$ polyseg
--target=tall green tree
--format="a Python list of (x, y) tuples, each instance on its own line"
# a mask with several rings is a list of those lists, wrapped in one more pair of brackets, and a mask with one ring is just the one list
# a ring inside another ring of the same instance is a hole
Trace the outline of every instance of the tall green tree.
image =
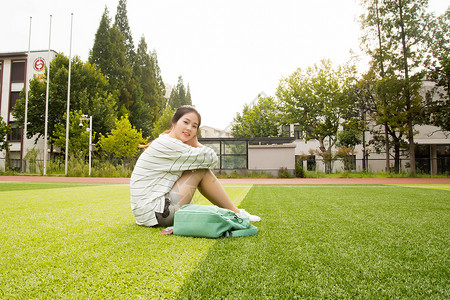
[(118, 109), (119, 115), (123, 116), (129, 113), (130, 108), (133, 103), (133, 91), (136, 87), (136, 83), (132, 75), (133, 69), (126, 57), (126, 48), (124, 42), (124, 37), (117, 27), (118, 26), (114, 26), (110, 29), (110, 33), (112, 48), (113, 60), (109, 62), (112, 66), (111, 73), (107, 75), (113, 89), (119, 91), (119, 98)]
[(231, 128), (231, 133), (233, 137), (275, 137), (280, 135), (281, 121), (281, 113), (276, 101), (273, 97), (263, 97), (260, 95), (256, 103), (252, 106), (245, 104), (242, 113), (237, 113), (233, 121), (233, 124)]
[[(349, 95), (350, 98), (353, 103), (349, 108), (345, 117), (345, 121), (343, 125), (355, 132), (359, 132), (362, 138), (361, 137), (363, 155), (362, 166), (363, 171), (367, 171), (367, 162), (368, 152), (366, 148), (367, 142), (365, 133), (368, 131), (368, 124), (371, 120), (371, 114), (375, 111), (374, 96), (375, 94), (374, 89), (373, 79), (375, 75), (372, 67), (367, 73), (362, 75), (362, 76), (354, 86), (350, 88)], [(388, 146), (384, 144), (387, 154), (387, 170), (389, 170), (389, 153)], [(386, 142), (387, 133), (385, 125), (385, 140)]]
[(346, 114), (351, 103), (348, 91), (355, 81), (354, 68), (346, 66), (332, 67), (331, 61), (327, 60), (322, 60), (320, 64), (317, 64), (304, 70), (299, 69), (287, 78), (281, 80), (276, 94), (283, 108), (285, 115), (284, 123), (297, 123), (303, 134), (303, 138), (307, 141), (315, 138), (319, 143), (319, 154), (325, 158), (330, 158), (326, 163), (326, 171), (331, 172), (331, 149), (335, 145), (338, 131), (342, 119)]
[[(358, 122), (356, 111), (351, 115), (347, 116), (344, 125), (354, 128), (360, 127), (363, 130), (367, 130), (371, 133), (372, 139), (367, 142), (379, 153), (386, 149), (386, 154), (392, 157), (386, 159), (387, 164), (386, 171), (391, 171), (390, 158), (394, 158), (394, 164), (393, 169), (395, 173), (400, 172), (400, 159), (401, 153), (405, 151), (406, 140), (408, 131), (408, 113), (406, 113), (406, 99), (404, 87), (404, 81), (401, 77), (393, 75), (380, 78), (372, 67), (352, 89), (350, 95), (353, 100), (354, 105), (352, 107), (360, 112), (360, 119)], [(414, 85), (410, 85), (410, 95), (413, 102), (414, 114), (421, 115), (420, 104), (422, 98), (419, 92), (421, 86), (419, 82)], [(389, 143), (390, 147), (386, 147), (386, 143)], [(363, 143), (367, 145), (364, 138)], [(388, 152), (388, 148), (392, 150)]]
[[(383, 79), (386, 75), (385, 68), (385, 64), (388, 59), (386, 45), (386, 35), (383, 34), (381, 30), (381, 22), (379, 0), (362, 0), (363, 4), (366, 5), (366, 14), (361, 17), (361, 21), (364, 32), (362, 39), (362, 43), (368, 54), (372, 56), (372, 62), (371, 60), (372, 67), (368, 73), (371, 81), (363, 79), (364, 84), (364, 88), (369, 88), (371, 82), (374, 78), (370, 75), (374, 75), (374, 71), (379, 71), (379, 78)], [(383, 123), (384, 131), (385, 161), (385, 170), (387, 173), (390, 169), (390, 143), (388, 133), (389, 130), (387, 122)], [(359, 99), (359, 101), (369, 98), (363, 97)], [(381, 102), (386, 105), (386, 100)]]
[(190, 85), (188, 83), (187, 87), (186, 96), (186, 105), (192, 105), (192, 101), (190, 89)]
[[(156, 50), (154, 50), (150, 52), (151, 60), (152, 60), (155, 72), (155, 76), (160, 90), (164, 98), (166, 91), (164, 82), (162, 78), (161, 72), (158, 61)], [(166, 100), (163, 101), (166, 102)]]
[(111, 62), (114, 58), (113, 57), (111, 39), (110, 35), (111, 24), (111, 20), (109, 17), (109, 12), (106, 6), (105, 7), (104, 12), (101, 18), (99, 26), (96, 33), (94, 43), (92, 48), (89, 53), (89, 61), (91, 64), (95, 64), (98, 69), (109, 78), (109, 76), (112, 72), (112, 66)]
[[(404, 143), (404, 138), (408, 138), (410, 127), (409, 120), (411, 112), (417, 116), (421, 114), (420, 110), (422, 98), (419, 92), (421, 85), (420, 81), (413, 84), (409, 83), (408, 92), (405, 89), (405, 79), (394, 76), (391, 76), (377, 81), (375, 84), (376, 93), (379, 97), (375, 97), (377, 111), (374, 112), (377, 124), (388, 124), (388, 135), (392, 138), (394, 150), (394, 170), (397, 174), (400, 170), (400, 153), (402, 149), (408, 143)], [(413, 104), (408, 107), (407, 103), (408, 99)]]
[(114, 24), (124, 37), (124, 41), (126, 52), (126, 58), (131, 66), (132, 64), (133, 66), (135, 53), (133, 40), (131, 30), (128, 21), (127, 10), (126, 5), (127, 7), (127, 0), (119, 0), (115, 17), (115, 22)]
[[(386, 76), (399, 78), (403, 83), (405, 103), (408, 119), (407, 123), (408, 129), (407, 140), (408, 138), (411, 173), (415, 175), (415, 154), (414, 133), (413, 128), (415, 124), (420, 124), (424, 122), (420, 115), (415, 115), (415, 101), (412, 90), (422, 78), (421, 66), (423, 65), (425, 57), (424, 56), (426, 45), (426, 37), (429, 33), (428, 29), (428, 25), (429, 16), (426, 11), (428, 4), (428, 0), (364, 0), (363, 2), (366, 6), (367, 12), (365, 20), (367, 21), (371, 13), (375, 11), (377, 15), (376, 22), (369, 22), (365, 23), (366, 28), (375, 28), (379, 36), (378, 40), (378, 44), (369, 45), (368, 48), (373, 49), (372, 53), (377, 55), (372, 56), (374, 60), (382, 63)], [(369, 41), (370, 37), (364, 40)]]
[[(115, 106), (116, 100), (116, 96), (109, 91), (109, 85), (108, 81), (104, 75), (90, 63), (81, 61), (80, 57), (76, 56), (72, 59), (70, 106), (71, 111), (80, 111), (93, 117), (94, 121), (93, 126), (93, 130), (104, 134), (113, 128), (116, 115)], [(67, 112), (67, 95), (68, 71), (69, 59), (62, 54), (58, 54), (51, 63), (49, 94), (48, 135), (52, 144), (55, 139), (54, 133), (56, 124), (65, 124), (64, 114)], [(36, 77), (31, 80), (29, 92), (27, 138), (37, 135), (36, 142), (39, 137), (44, 136), (45, 115), (41, 112), (45, 111), (47, 71), (42, 80)], [(23, 91), (20, 98), (17, 101), (13, 111), (13, 116), (18, 120), (19, 124), (23, 124), (24, 120), (25, 96)]]
[(125, 44), (125, 38), (116, 25), (111, 27), (111, 21), (106, 6), (103, 14), (95, 37), (94, 44), (89, 56), (89, 62), (96, 65), (106, 77), (110, 84), (110, 91), (118, 94), (118, 100), (117, 104), (119, 115), (123, 115), (128, 114), (133, 102), (133, 91), (136, 85), (132, 78), (132, 67), (129, 62), (126, 55), (127, 51)]
[(192, 105), (192, 101), (190, 93), (190, 89), (188, 90), (188, 94), (184, 85), (182, 76), (180, 76), (179, 75), (177, 84), (172, 90), (168, 101), (168, 105), (175, 109), (176, 109), (181, 106), (186, 105)]
[(430, 25), (432, 31), (427, 40), (429, 49), (425, 63), (428, 69), (427, 78), (436, 84), (429, 92), (427, 96), (427, 107), (430, 124), (440, 127), (443, 131), (450, 131), (450, 55), (450, 6), (444, 14), (436, 18), (432, 15)]
[(151, 136), (152, 126), (156, 121), (165, 105), (164, 90), (161, 86), (158, 77), (158, 68), (155, 61), (149, 53), (147, 48), (147, 44), (144, 37), (142, 37), (138, 46), (135, 58), (134, 75), (139, 87), (141, 94), (133, 104), (131, 109), (130, 120), (133, 125), (142, 130), (144, 136)]

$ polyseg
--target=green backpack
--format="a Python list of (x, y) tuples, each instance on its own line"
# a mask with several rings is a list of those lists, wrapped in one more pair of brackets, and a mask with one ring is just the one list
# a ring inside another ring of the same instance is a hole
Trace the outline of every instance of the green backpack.
[(173, 234), (183, 236), (211, 238), (228, 237), (236, 237), (256, 235), (258, 231), (257, 227), (250, 224), (248, 218), (242, 217), (230, 210), (213, 206), (192, 204), (188, 204), (183, 206), (180, 210), (176, 211), (174, 217), (174, 227)]

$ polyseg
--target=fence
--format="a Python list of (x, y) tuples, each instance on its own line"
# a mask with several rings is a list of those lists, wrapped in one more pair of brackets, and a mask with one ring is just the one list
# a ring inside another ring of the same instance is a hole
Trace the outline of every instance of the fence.
[[(363, 159), (350, 158), (352, 159), (339, 159), (331, 163), (331, 173), (342, 172), (344, 171), (349, 172), (362, 172), (377, 173), (386, 171), (386, 163), (385, 159), (367, 158), (364, 163)], [(423, 174), (431, 174), (435, 175), (440, 174), (450, 174), (450, 157), (439, 157), (434, 159), (428, 158), (416, 158), (416, 172)], [(321, 159), (313, 158), (315, 159), (303, 160), (303, 166), (304, 170), (311, 171), (318, 171), (325, 172), (325, 162)], [(401, 158), (399, 161), (399, 172), (408, 172), (410, 167), (410, 162), (409, 158)], [(394, 160), (390, 159), (390, 172), (394, 172)]]
[[(96, 177), (130, 177), (135, 165), (136, 159), (128, 160), (107, 160), (92, 158), (92, 165), (91, 176)], [(32, 162), (24, 160), (21, 164), (21, 160), (15, 159), (10, 159), (6, 162), (4, 158), (0, 158), (0, 172), (22, 173), (31, 174), (43, 174), (43, 160), (36, 160)], [(89, 164), (87, 159), (75, 158), (71, 158), (68, 162), (68, 176), (81, 177), (85, 177), (89, 176)], [(51, 175), (64, 175), (65, 171), (65, 160), (58, 158), (47, 161), (46, 170), (46, 174)]]
[[(294, 169), (284, 171), (281, 167), (277, 169), (252, 170), (248, 168), (248, 153), (242, 153), (242, 145), (238, 144), (224, 144), (222, 145), (207, 145), (214, 149), (219, 155), (219, 164), (216, 171), (229, 173), (235, 171), (241, 174), (257, 171), (275, 175), (287, 171), (293, 176), (296, 173)], [(94, 159), (92, 161), (92, 169), (91, 174), (95, 177), (130, 177), (133, 170), (136, 159), (125, 161)], [(416, 159), (416, 171), (420, 174), (431, 174), (434, 165), (435, 170), (432, 174), (441, 174), (446, 175), (450, 174), (450, 157), (440, 157), (436, 159), (422, 158)], [(5, 172), (9, 171), (14, 173), (43, 174), (43, 160), (37, 160), (33, 162), (23, 161), (23, 163), (18, 159), (9, 159), (8, 171), (6, 167), (6, 162), (4, 158), (0, 158), (0, 172)], [(364, 172), (363, 159), (354, 159), (349, 162), (343, 159), (340, 159), (332, 162), (331, 167), (331, 173), (344, 172)], [(68, 176), (88, 176), (88, 161), (81, 159), (71, 159), (68, 164)], [(325, 172), (325, 164), (323, 160), (315, 158), (314, 160), (308, 160), (300, 161), (300, 165), (305, 171), (318, 172)], [(365, 172), (372, 173), (385, 172), (385, 159), (372, 159), (370, 158), (366, 160), (366, 165)], [(61, 159), (47, 161), (47, 174), (64, 174), (65, 162)], [(402, 158), (399, 163), (401, 172), (408, 172), (409, 164), (409, 159)], [(393, 173), (393, 160), (391, 160), (391, 170)], [(222, 152), (215, 148), (221, 147)]]

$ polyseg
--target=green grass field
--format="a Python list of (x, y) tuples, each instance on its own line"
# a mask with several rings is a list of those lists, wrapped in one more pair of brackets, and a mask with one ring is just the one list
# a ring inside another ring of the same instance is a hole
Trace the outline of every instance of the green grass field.
[[(136, 225), (130, 211), (128, 185), (99, 184), (13, 183), (0, 182), (0, 299), (287, 299), (300, 298), (421, 299), (426, 298), (445, 299), (450, 297), (450, 221), (450, 194), (448, 185), (436, 186), (266, 186), (230, 185), (225, 188), (235, 202), (248, 211), (261, 216), (263, 221), (254, 224), (259, 228), (259, 235), (242, 238), (224, 238), (216, 240), (159, 235), (160, 228), (145, 228)], [(196, 194), (194, 202), (206, 204), (205, 200)]]

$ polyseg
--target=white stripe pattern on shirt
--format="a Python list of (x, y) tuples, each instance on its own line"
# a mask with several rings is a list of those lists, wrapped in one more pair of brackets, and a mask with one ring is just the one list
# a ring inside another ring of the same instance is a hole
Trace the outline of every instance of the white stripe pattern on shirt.
[(163, 134), (153, 141), (151, 145), (142, 153), (137, 162), (133, 171), (130, 181), (130, 186), (131, 208), (137, 224), (147, 226), (153, 226), (157, 224), (155, 213), (162, 213), (164, 208), (165, 196), (172, 188), (183, 172), (187, 170), (204, 169), (211, 169), (216, 165), (218, 160), (217, 155), (211, 148), (207, 147), (195, 148), (185, 144), (181, 141), (173, 138), (166, 134)]

